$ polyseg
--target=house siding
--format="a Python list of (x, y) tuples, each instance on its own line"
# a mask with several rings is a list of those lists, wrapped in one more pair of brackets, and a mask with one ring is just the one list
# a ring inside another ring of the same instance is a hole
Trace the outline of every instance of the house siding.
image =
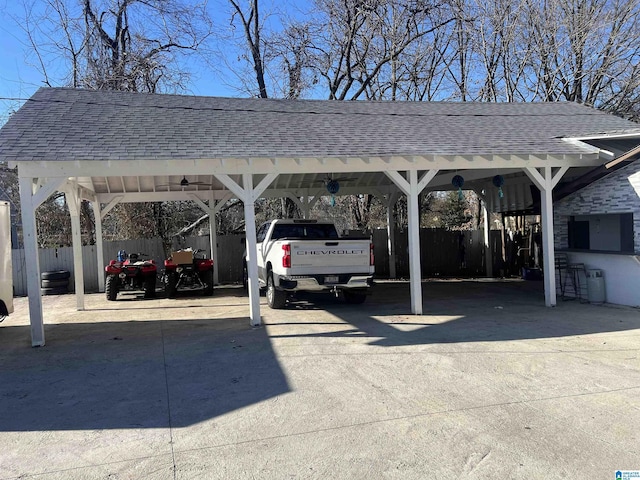
[(633, 212), (634, 234), (634, 249), (636, 253), (640, 252), (640, 160), (631, 164), (578, 191), (554, 204), (554, 217), (555, 249), (568, 249), (568, 224), (570, 216), (604, 214), (626, 213)]

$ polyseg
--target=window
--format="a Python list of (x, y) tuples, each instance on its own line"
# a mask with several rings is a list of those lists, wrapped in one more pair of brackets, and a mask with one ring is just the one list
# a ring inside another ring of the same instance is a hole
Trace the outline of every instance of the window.
[(338, 235), (334, 225), (332, 224), (280, 224), (276, 225), (271, 236), (273, 240), (285, 238), (299, 238), (319, 240), (330, 239), (338, 239)]
[(584, 215), (576, 216), (571, 216), (568, 225), (568, 245), (570, 249), (597, 251), (607, 251), (623, 253), (634, 253), (633, 222), (633, 213), (622, 213), (620, 214)]

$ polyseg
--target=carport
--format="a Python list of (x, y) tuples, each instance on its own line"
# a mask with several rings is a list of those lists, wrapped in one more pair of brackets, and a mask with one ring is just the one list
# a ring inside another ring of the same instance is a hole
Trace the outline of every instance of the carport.
[[(193, 200), (212, 216), (229, 198), (236, 197), (244, 203), (249, 279), (249, 315), (252, 326), (261, 323), (255, 251), (255, 200), (261, 197), (292, 197), (306, 214), (319, 196), (328, 194), (322, 181), (347, 174), (355, 180), (340, 188), (339, 194), (366, 193), (377, 195), (387, 206), (392, 261), (393, 207), (400, 193), (408, 197), (411, 312), (419, 316), (423, 310), (420, 268), (418, 196), (424, 191), (453, 189), (452, 178), (457, 175), (464, 179), (464, 188), (478, 192), (487, 211), (522, 210), (531, 204), (530, 184), (540, 189), (545, 272), (554, 272), (553, 190), (562, 178), (576, 178), (592, 168), (623, 156), (640, 142), (640, 129), (637, 124), (573, 103), (496, 104), (484, 103), (305, 101), (219, 98), (42, 88), (0, 129), (0, 159), (18, 167), (25, 253), (32, 261), (27, 264), (32, 345), (41, 346), (45, 343), (39, 280), (35, 209), (55, 191), (65, 191), (72, 222), (77, 309), (84, 309), (79, 207), (81, 200), (91, 201), (96, 216), (97, 256), (102, 263), (100, 220), (119, 202)], [(555, 277), (545, 274), (545, 305), (556, 305)], [(215, 257), (215, 222), (210, 222), (212, 253)], [(485, 238), (488, 243), (488, 226), (485, 220)]]

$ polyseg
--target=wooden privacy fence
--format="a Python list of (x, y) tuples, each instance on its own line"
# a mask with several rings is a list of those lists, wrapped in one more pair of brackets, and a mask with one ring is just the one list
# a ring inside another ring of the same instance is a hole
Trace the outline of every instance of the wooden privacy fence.
[[(479, 276), (485, 275), (485, 253), (482, 230), (455, 232), (438, 229), (420, 229), (422, 277)], [(156, 261), (160, 273), (163, 269), (164, 254), (161, 240), (157, 238), (108, 242), (104, 242), (104, 256), (101, 266), (97, 264), (96, 249), (94, 245), (82, 247), (85, 291), (94, 292), (98, 290), (98, 271), (102, 272), (110, 259), (116, 258), (117, 251), (123, 249), (130, 253), (143, 253)], [(217, 238), (218, 262), (215, 267), (218, 271), (219, 283), (225, 284), (242, 282), (242, 258), (245, 246), (245, 236), (242, 234), (221, 236)], [(40, 271), (68, 270), (71, 274), (70, 291), (74, 289), (73, 251), (71, 247), (39, 249)], [(389, 267), (387, 247), (387, 229), (376, 229), (371, 234), (374, 245), (376, 276), (382, 278), (389, 277)], [(397, 230), (395, 234), (396, 274), (398, 278), (407, 278), (409, 274), (408, 231)], [(16, 296), (27, 295), (26, 276), (26, 259), (23, 250), (12, 250), (14, 292)], [(210, 259), (210, 245), (208, 235), (197, 237), (187, 237), (181, 242), (183, 247), (203, 250)], [(501, 267), (501, 254), (502, 248), (500, 232), (492, 230), (490, 243), (494, 254), (494, 272), (498, 273)]]
[[(422, 277), (485, 276), (485, 250), (482, 230), (472, 231), (449, 231), (442, 229), (420, 229), (421, 269)], [(387, 230), (381, 229), (373, 231), (374, 252), (376, 259), (376, 276), (383, 277), (389, 277), (389, 266), (387, 248)], [(395, 235), (396, 275), (399, 278), (408, 278), (409, 272), (408, 231), (396, 230)]]

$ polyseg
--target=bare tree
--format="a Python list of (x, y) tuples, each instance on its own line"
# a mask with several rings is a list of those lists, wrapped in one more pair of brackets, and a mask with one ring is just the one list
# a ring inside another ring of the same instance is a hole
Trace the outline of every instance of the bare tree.
[(517, 87), (524, 73), (529, 48), (519, 49), (522, 45), (517, 44), (517, 33), (520, 28), (520, 4), (507, 0), (495, 0), (491, 2), (485, 2), (474, 0), (475, 19), (473, 23), (475, 32), (473, 36), (474, 48), (482, 68), (477, 70), (477, 83), (481, 86), (476, 98), (482, 101), (516, 101), (518, 93)]
[(454, 60), (448, 66), (448, 70), (455, 85), (454, 99), (462, 101), (474, 100), (471, 88), (474, 61), (473, 36), (475, 33), (469, 2), (465, 0), (452, 0), (452, 6), (455, 25), (453, 39), (449, 46), (454, 49)]
[(262, 27), (260, 17), (259, 0), (249, 0), (248, 5), (243, 6), (239, 0), (228, 0), (234, 11), (231, 19), (232, 25), (238, 19), (241, 25), (250, 55), (250, 61), (255, 74), (256, 81), (260, 98), (268, 98), (267, 90), (265, 82), (265, 73), (261, 40)]
[(524, 29), (522, 34), (532, 38), (529, 77), (530, 99), (576, 101), (622, 114), (629, 113), (637, 102), (638, 92), (637, 72), (640, 61), (640, 2), (636, 0), (549, 0), (544, 3), (526, 0), (526, 13), (522, 22)]
[(63, 85), (85, 88), (154, 92), (184, 90), (189, 74), (177, 61), (180, 56), (196, 50), (211, 33), (211, 25), (205, 10), (205, 3), (192, 4), (181, 0), (49, 0), (42, 2), (24, 0), (24, 19), (15, 19), (24, 30), (30, 53), (43, 77), (43, 83), (48, 86)]
[(314, 40), (313, 66), (319, 77), (324, 79), (327, 86), (329, 99), (358, 99), (375, 83), (381, 84), (379, 76), (383, 75), (388, 78), (389, 92), (392, 97), (399, 87), (398, 69), (402, 63), (401, 56), (420, 39), (436, 31), (454, 20), (434, 13), (440, 9), (427, 0), (414, 0), (410, 2), (388, 2), (380, 0), (316, 0), (317, 16), (316, 23), (320, 25), (318, 38)]
[(311, 73), (311, 66), (309, 53), (313, 47), (312, 32), (313, 26), (309, 23), (300, 23), (294, 22), (287, 26), (283, 32), (273, 36), (272, 47), (267, 58), (272, 60), (276, 65), (276, 70), (283, 74), (284, 78), (279, 81), (277, 77), (274, 78), (274, 84), (279, 84), (285, 98), (294, 99), (300, 98), (305, 92), (317, 83), (317, 77)]
[[(194, 53), (211, 32), (211, 24), (205, 10), (206, 2), (197, 3), (180, 0), (47, 0), (43, 1), (23, 0), (24, 18), (15, 20), (25, 33), (27, 47), (47, 86), (63, 85), (78, 88), (153, 92), (184, 90), (189, 74), (178, 60), (183, 54)], [(106, 237), (131, 238), (158, 235), (165, 237), (170, 234), (162, 219), (163, 206), (147, 204), (119, 205), (117, 218), (112, 215), (106, 223)], [(38, 209), (38, 227), (43, 244), (69, 244), (70, 230), (64, 199), (57, 197), (49, 200)], [(93, 213), (84, 202), (81, 209), (81, 220), (84, 233), (83, 242), (91, 242), (94, 228)]]

